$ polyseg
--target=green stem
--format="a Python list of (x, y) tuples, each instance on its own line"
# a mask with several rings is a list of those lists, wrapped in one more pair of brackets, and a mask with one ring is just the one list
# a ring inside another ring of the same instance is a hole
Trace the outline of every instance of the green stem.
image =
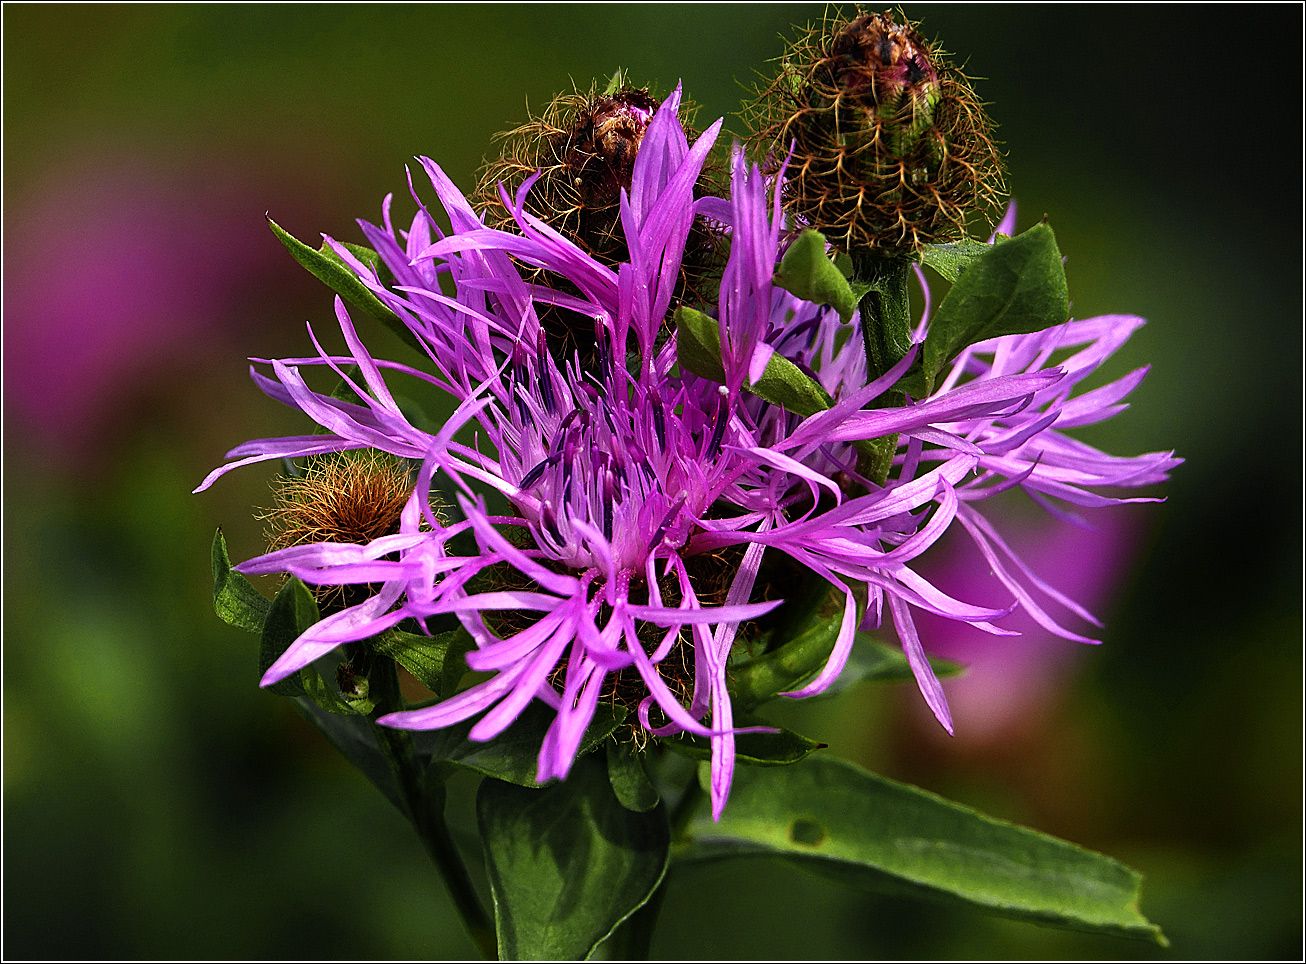
[[(378, 745), (390, 763), (411, 822), (440, 875), (473, 942), (486, 960), (496, 960), (498, 956), (494, 924), (480, 901), (465, 864), (451, 836), (444, 817), (446, 794), (442, 779), (432, 773), (428, 779), (414, 749), (411, 735), (406, 731), (375, 725)], [(402, 708), (396, 666), (392, 660), (378, 655), (369, 675), (369, 696), (376, 702), (376, 716)]]
[(859, 306), (861, 324), (868, 361), (868, 380), (873, 380), (886, 373), (910, 351), (912, 329), (908, 288), (912, 262), (906, 259), (860, 255), (853, 258), (855, 282), (869, 287)]
[[(869, 381), (883, 376), (910, 351), (912, 330), (908, 285), (912, 263), (909, 259), (879, 257), (856, 252), (853, 256), (854, 282), (867, 288), (858, 308), (866, 355)], [(897, 435), (871, 440), (873, 454), (859, 465), (859, 470), (876, 484), (883, 484), (887, 478), (897, 446)], [(891, 406), (900, 406), (906, 401), (900, 392), (887, 392), (883, 399)]]

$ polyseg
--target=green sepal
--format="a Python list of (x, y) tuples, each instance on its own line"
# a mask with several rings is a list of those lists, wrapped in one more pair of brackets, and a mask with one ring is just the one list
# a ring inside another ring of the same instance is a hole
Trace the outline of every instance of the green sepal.
[(315, 250), (296, 239), (269, 218), (269, 225), (276, 236), (298, 262), (340, 296), (350, 306), (364, 312), (389, 327), (395, 334), (416, 351), (423, 352), (418, 340), (397, 315), (377, 298), (334, 252), (324, 246), (325, 250)]
[[(775, 726), (776, 732), (737, 733), (735, 737), (735, 761), (739, 763), (755, 766), (786, 766), (799, 762), (814, 752), (828, 746), (793, 731)], [(712, 755), (710, 739), (686, 733), (661, 741), (672, 751), (691, 759), (710, 760)], [(736, 727), (773, 725), (760, 719), (747, 716), (741, 716), (733, 721)]]
[(1042, 223), (1007, 241), (987, 246), (961, 273), (934, 313), (922, 351), (922, 367), (929, 390), (944, 365), (966, 347), (983, 340), (1004, 335), (1036, 332), (1063, 323), (1069, 316), (1069, 295), (1061, 256), (1051, 227)]
[(826, 253), (826, 239), (821, 233), (808, 228), (791, 242), (774, 274), (774, 284), (786, 290), (805, 301), (835, 307), (845, 324), (850, 321), (856, 309), (858, 299), (848, 280)]
[[(418, 754), (433, 763), (454, 764), (502, 781), (532, 788), (543, 786), (536, 781), (539, 752), (547, 731), (557, 713), (537, 702), (531, 702), (505, 730), (491, 740), (483, 742), (469, 739), (469, 734), (476, 721), (472, 720), (428, 731), (416, 731), (412, 734)], [(601, 703), (583, 737), (576, 757), (587, 754), (613, 733), (625, 718), (626, 712), (623, 708)]]
[(659, 803), (660, 795), (645, 770), (643, 753), (637, 751), (631, 742), (620, 742), (615, 739), (609, 739), (604, 742), (608, 775), (614, 794), (624, 808), (642, 813), (651, 810)]
[(475, 643), (465, 630), (460, 629), (429, 636), (409, 633), (398, 629), (391, 629), (368, 641), (372, 649), (395, 660), (425, 686), (442, 699), (454, 696), (459, 682), (466, 671), (465, 654), (475, 648)]
[(613, 793), (603, 761), (594, 755), (576, 760), (568, 779), (542, 790), (528, 790), (496, 780), (483, 781), (477, 793), (477, 818), (494, 905), (500, 959), (584, 960), (652, 895), (663, 879), (668, 863), (670, 835), (664, 806), (642, 813), (624, 808)]
[[(296, 577), (290, 577), (283, 585), (270, 605), (261, 636), (259, 656), (259, 672), (261, 677), (300, 635), (320, 619), (319, 610), (311, 591)], [(305, 695), (305, 690), (297, 672), (264, 689), (279, 695), (292, 697)]]
[(211, 548), (211, 566), (213, 578), (213, 603), (215, 612), (224, 622), (252, 633), (261, 633), (270, 607), (270, 601), (252, 585), (246, 577), (232, 569), (224, 537), (220, 528), (217, 528)]
[[(777, 856), (861, 888), (968, 905), (994, 914), (1061, 927), (1166, 942), (1159, 929), (1144, 918), (1138, 908), (1140, 876), (1117, 861), (1038, 832), (995, 819), (922, 790), (890, 781), (834, 757), (816, 756), (790, 768), (736, 770), (730, 800), (720, 820), (714, 823), (707, 800), (700, 803), (677, 840), (676, 859), (713, 859), (748, 856)], [(706, 765), (700, 765), (700, 783), (706, 786), (709, 778)]]

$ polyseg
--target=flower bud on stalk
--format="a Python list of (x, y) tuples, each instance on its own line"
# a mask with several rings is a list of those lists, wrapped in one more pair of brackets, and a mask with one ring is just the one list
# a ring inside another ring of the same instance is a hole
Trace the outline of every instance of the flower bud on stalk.
[(992, 126), (965, 77), (919, 36), (910, 21), (901, 26), (891, 14), (859, 14), (852, 21), (831, 21), (810, 30), (791, 45), (773, 82), (759, 94), (751, 112), (752, 145), (768, 152), (777, 165), (794, 148), (785, 190), (790, 210), (850, 256), (911, 257), (922, 245), (958, 240), (971, 213), (995, 214), (1004, 186), (1000, 156), (991, 137)]
[[(630, 258), (620, 219), (620, 194), (631, 189), (634, 166), (646, 129), (661, 102), (646, 89), (631, 87), (619, 70), (605, 90), (557, 95), (539, 118), (498, 136), (502, 143), (500, 155), (485, 163), (473, 200), (486, 213), (489, 226), (514, 231), (515, 222), (499, 196), (500, 182), (512, 197), (526, 178), (540, 171), (540, 177), (527, 196), (526, 209), (568, 237), (601, 263), (612, 267)], [(701, 302), (725, 263), (721, 233), (699, 217), (691, 229), (673, 304)], [(592, 360), (595, 344), (592, 320), (558, 308), (541, 304), (537, 306), (546, 331), (555, 346), (576, 346), (585, 362)], [(709, 163), (699, 177), (700, 193), (723, 194), (725, 177)], [(559, 281), (540, 275), (536, 282), (555, 286)]]

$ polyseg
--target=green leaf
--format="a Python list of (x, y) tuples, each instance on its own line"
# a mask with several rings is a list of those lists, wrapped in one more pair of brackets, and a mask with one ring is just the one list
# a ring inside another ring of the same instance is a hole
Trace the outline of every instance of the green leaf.
[(791, 691), (813, 677), (824, 665), (833, 649), (843, 619), (845, 595), (821, 580), (815, 580), (808, 584), (815, 587), (804, 593), (800, 583), (795, 597), (780, 607), (786, 621), (774, 631), (774, 637), (786, 642), (753, 660), (732, 662), (728, 684), (733, 704), (741, 711), (747, 711), (783, 692)]
[(577, 760), (566, 780), (543, 790), (530, 790), (491, 779), (482, 783), (477, 794), (477, 813), (495, 911), (500, 959), (584, 959), (626, 919), (643, 905), (660, 883), (667, 867), (670, 835), (662, 806), (644, 814), (624, 808), (614, 795), (602, 760), (595, 755)]
[[(1142, 916), (1138, 908), (1140, 876), (1115, 860), (1026, 828), (996, 820), (917, 788), (895, 783), (834, 758), (814, 757), (794, 767), (764, 770), (742, 769), (735, 773), (730, 800), (720, 821), (715, 823), (705, 802), (692, 816), (676, 856), (690, 860), (750, 855), (783, 856), (811, 869), (869, 889), (963, 903), (995, 914), (1063, 927), (1165, 942), (1159, 930)], [(701, 765), (700, 782), (708, 778)]]
[(465, 654), (476, 646), (468, 632), (461, 629), (429, 636), (408, 633), (397, 629), (392, 629), (370, 641), (373, 649), (395, 660), (431, 691), (443, 699), (454, 695), (459, 681), (466, 671)]
[(295, 259), (311, 273), (338, 294), (348, 305), (364, 312), (384, 324), (415, 350), (423, 352), (416, 337), (395, 313), (387, 307), (363, 284), (337, 255), (328, 248), (324, 251), (316, 250), (300, 242), (269, 218), (269, 224), (274, 233)]
[[(736, 762), (756, 766), (784, 766), (794, 764), (827, 745), (778, 726), (776, 733), (737, 733), (735, 740)], [(711, 745), (708, 739), (683, 733), (680, 737), (663, 741), (668, 748), (691, 759), (711, 760)], [(734, 721), (736, 726), (772, 725), (760, 719), (742, 716)]]
[[(535, 789), (541, 785), (536, 780), (539, 753), (546, 732), (557, 714), (536, 701), (527, 706), (507, 729), (490, 741), (481, 742), (470, 740), (468, 735), (476, 720), (472, 720), (439, 729), (413, 732), (417, 752), (434, 763), (453, 763), (499, 780)], [(583, 738), (577, 756), (588, 753), (613, 732), (625, 717), (625, 709), (600, 703), (594, 717)]]
[[(915, 677), (906, 656), (899, 647), (880, 642), (867, 633), (858, 631), (847, 662), (837, 679), (820, 696), (832, 695), (862, 681), (893, 682), (914, 681)], [(938, 678), (961, 675), (965, 670), (964, 665), (948, 660), (930, 658), (929, 662)]]
[[(760, 378), (746, 389), (764, 400), (801, 416), (809, 416), (832, 407), (833, 400), (819, 384), (789, 360), (777, 352), (773, 353)], [(681, 306), (675, 314), (678, 360), (682, 366), (700, 377), (721, 383), (726, 380), (722, 362), (718, 323), (708, 315), (694, 309)], [(875, 464), (880, 458), (874, 440), (858, 440), (851, 443), (868, 464)]]
[(702, 312), (683, 306), (676, 309), (674, 316), (676, 331), (678, 361), (682, 367), (701, 377), (722, 384), (726, 381), (721, 353), (718, 322)]
[[(319, 609), (311, 592), (297, 577), (289, 577), (271, 604), (264, 624), (259, 651), (259, 671), (261, 677), (302, 633), (319, 620)], [(300, 696), (306, 693), (297, 672), (266, 689), (272, 692), (284, 696)]]
[(989, 246), (960, 275), (934, 313), (922, 352), (923, 368), (929, 387), (944, 365), (965, 347), (985, 339), (1010, 334), (1035, 332), (1064, 322), (1069, 317), (1069, 297), (1061, 256), (1051, 228), (1042, 223), (1008, 241)]
[(632, 811), (645, 812), (658, 805), (660, 795), (649, 778), (644, 765), (643, 754), (636, 750), (633, 743), (609, 739), (604, 742), (608, 774), (614, 792), (621, 805)]
[[(812, 379), (779, 353), (773, 353), (759, 381), (745, 387), (754, 394), (793, 413), (805, 416), (830, 408), (832, 403), (830, 396)], [(697, 375), (724, 384), (725, 376), (722, 361), (718, 322), (704, 313), (688, 307), (679, 307), (675, 313), (678, 357), (681, 365)]]
[(951, 243), (926, 245), (922, 250), (920, 259), (922, 263), (934, 269), (949, 282), (955, 282), (962, 271), (968, 267), (977, 258), (989, 250), (990, 245), (970, 238), (965, 238), (960, 241)]
[(826, 238), (816, 230), (806, 229), (789, 246), (775, 272), (774, 283), (799, 298), (817, 304), (834, 306), (845, 323), (851, 320), (858, 301), (848, 280), (826, 253)]
[(219, 528), (215, 533), (211, 549), (211, 566), (214, 584), (213, 601), (216, 614), (227, 623), (250, 632), (261, 633), (270, 605), (270, 601), (241, 574), (232, 570), (224, 536)]
[[(341, 715), (324, 709), (307, 698), (299, 697), (294, 700), (295, 708), (325, 736), (338, 751), (385, 795), (388, 800), (408, 818), (410, 813), (396, 779), (392, 764), (379, 747), (376, 733), (377, 727), (367, 716), (355, 714)], [(314, 672), (320, 684), (322, 678)]]

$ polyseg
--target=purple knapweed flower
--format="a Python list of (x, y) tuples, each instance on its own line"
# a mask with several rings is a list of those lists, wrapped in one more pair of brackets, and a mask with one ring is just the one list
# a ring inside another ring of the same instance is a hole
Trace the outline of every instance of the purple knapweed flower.
[[(532, 179), (504, 201), (520, 233), (489, 229), (433, 161), (420, 160), (451, 223), (442, 233), (422, 201), (407, 232), (395, 231), (387, 198), (382, 227), (362, 227), (394, 280), (390, 284), (330, 238), (334, 250), (419, 339), (433, 371), (376, 360), (363, 348), (340, 301), (336, 311), (351, 355), (272, 361), (273, 379), (254, 373), (266, 393), (307, 412), (327, 433), (246, 443), (200, 487), (239, 463), (372, 447), (421, 463), (397, 532), (364, 545), (320, 544), (279, 550), (236, 567), (243, 572), (289, 572), (312, 584), (381, 586), (368, 600), (327, 617), (294, 642), (263, 678), (265, 685), (285, 677), (341, 643), (364, 639), (405, 620), (454, 613), (476, 643), (467, 665), (495, 675), (440, 703), (381, 717), (381, 723), (412, 729), (438, 728), (478, 716), (470, 738), (492, 740), (536, 698), (557, 711), (539, 753), (537, 779), (565, 778), (600, 700), (623, 702), (654, 736), (686, 732), (710, 738), (712, 812), (721, 814), (733, 775), (735, 724), (726, 672), (741, 626), (783, 603), (784, 587), (759, 586), (765, 554), (777, 551), (844, 593), (844, 616), (830, 659), (794, 696), (823, 691), (844, 666), (859, 622), (877, 625), (887, 607), (929, 705), (950, 730), (947, 705), (915, 633), (912, 608), (963, 621), (992, 634), (1013, 607), (1044, 615), (1037, 596), (1058, 596), (1011, 553), (973, 504), (1016, 485), (1038, 497), (1093, 504), (1111, 499), (1092, 489), (1157, 482), (1175, 462), (1166, 455), (1114, 461), (1051, 430), (1112, 415), (1136, 376), (1071, 399), (1070, 393), (1130, 332), (1135, 319), (1096, 319), (967, 349), (936, 393), (906, 407), (867, 408), (901, 376), (913, 356), (868, 385), (857, 339), (840, 330), (838, 315), (772, 285), (783, 229), (779, 189), (735, 152), (730, 201), (693, 196), (698, 175), (721, 126), (714, 124), (691, 147), (676, 116), (677, 90), (648, 123), (619, 212), (630, 259), (608, 268), (526, 209)], [(722, 348), (723, 385), (682, 370), (665, 327), (689, 231), (702, 214), (729, 225), (730, 251), (715, 310)], [(910, 567), (956, 520), (967, 530), (1016, 599), (992, 609), (943, 594)], [(748, 392), (777, 352), (809, 371), (836, 400), (826, 412), (800, 419)], [(391, 396), (383, 372), (424, 379), (458, 400), (457, 412), (436, 435), (413, 426)], [(546, 342), (535, 304), (554, 305), (594, 322), (598, 362), (559, 361)], [(879, 486), (858, 472), (857, 442), (895, 435), (902, 441), (890, 478)], [(357, 404), (309, 390), (298, 368), (324, 364), (345, 377), (344, 364), (358, 366)], [(438, 473), (457, 489), (461, 521), (446, 523), (429, 508), (429, 488)], [(565, 290), (525, 281), (522, 272), (565, 279)], [(1054, 350), (1080, 347), (1057, 367), (1046, 367)], [(450, 539), (465, 532), (476, 546), (454, 552)], [(509, 510), (492, 514), (485, 497), (494, 492)], [(470, 445), (454, 436), (472, 424), (478, 440)]]

